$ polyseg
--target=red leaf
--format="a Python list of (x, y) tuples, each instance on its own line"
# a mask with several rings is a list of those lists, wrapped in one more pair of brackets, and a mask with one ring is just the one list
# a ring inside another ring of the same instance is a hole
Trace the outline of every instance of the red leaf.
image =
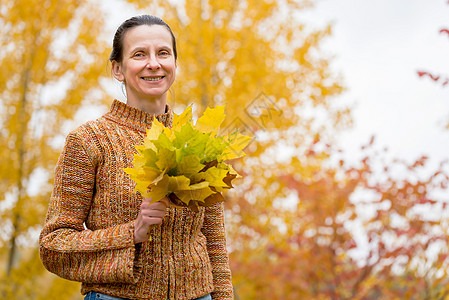
[(424, 77), (422, 76), (426, 75), (432, 79), (434, 81), (438, 81), (440, 78), (440, 76), (435, 76), (428, 72), (422, 71), (417, 71), (417, 73), (419, 77)]
[(428, 74), (427, 72), (421, 71), (417, 71), (418, 76), (421, 77)]
[(444, 28), (439, 31), (441, 33), (445, 33), (449, 35), (449, 29), (446, 29)]
[(440, 76), (433, 76), (432, 74), (428, 74), (428, 75), (432, 80), (437, 81), (439, 80)]

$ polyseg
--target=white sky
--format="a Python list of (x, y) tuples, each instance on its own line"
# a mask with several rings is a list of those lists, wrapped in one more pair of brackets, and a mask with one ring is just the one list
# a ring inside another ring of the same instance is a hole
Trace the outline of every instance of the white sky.
[(389, 155), (411, 161), (424, 154), (430, 157), (429, 168), (434, 169), (440, 161), (449, 158), (449, 130), (445, 130), (444, 126), (449, 120), (449, 84), (445, 87), (434, 83), (428, 78), (419, 78), (415, 71), (424, 70), (449, 76), (449, 36), (438, 32), (443, 28), (449, 28), (449, 5), (446, 0), (320, 0), (314, 9), (308, 12), (304, 18), (318, 25), (333, 23), (333, 33), (323, 46), (323, 50), (334, 57), (332, 66), (334, 71), (342, 75), (347, 90), (341, 97), (343, 101), (355, 104), (353, 112), (354, 127), (340, 135), (341, 147), (346, 150), (349, 158), (358, 156), (360, 145), (366, 143), (373, 133), (376, 137), (376, 144), (380, 149), (388, 145)]

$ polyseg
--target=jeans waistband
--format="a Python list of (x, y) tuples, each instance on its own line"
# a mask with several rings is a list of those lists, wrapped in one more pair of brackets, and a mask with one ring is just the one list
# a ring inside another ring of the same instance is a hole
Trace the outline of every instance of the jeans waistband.
[[(104, 294), (96, 292), (88, 292), (85, 297), (84, 300), (127, 300), (129, 299), (117, 297)], [(210, 295), (211, 294), (209, 294), (195, 299), (193, 300), (210, 300), (212, 299)]]
[(96, 292), (90, 292), (88, 293), (87, 293), (84, 299), (85, 300), (126, 300), (126, 298), (122, 298), (108, 295)]

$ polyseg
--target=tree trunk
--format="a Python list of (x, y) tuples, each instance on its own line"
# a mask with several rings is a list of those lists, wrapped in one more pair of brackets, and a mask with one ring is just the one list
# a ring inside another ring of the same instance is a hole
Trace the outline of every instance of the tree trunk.
[(23, 195), (24, 191), (23, 186), (23, 173), (24, 161), (25, 147), (24, 143), (27, 129), (26, 106), (27, 102), (27, 92), (29, 80), (29, 75), (31, 67), (29, 66), (25, 71), (24, 75), (22, 95), (18, 115), (18, 119), (20, 128), (17, 140), (18, 171), (17, 178), (17, 197), (16, 206), (14, 210), (13, 223), (13, 230), (10, 242), (10, 249), (6, 271), (8, 276), (9, 276), (13, 267), (17, 252), (17, 240), (20, 230), (20, 224), (21, 216), (20, 211), (22, 204)]

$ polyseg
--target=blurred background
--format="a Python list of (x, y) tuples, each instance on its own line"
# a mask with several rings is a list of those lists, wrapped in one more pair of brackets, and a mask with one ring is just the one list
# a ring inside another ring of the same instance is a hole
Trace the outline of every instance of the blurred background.
[(178, 74), (168, 102), (178, 114), (192, 102), (197, 116), (208, 106), (226, 104), (226, 119), (222, 132), (236, 129), (256, 137), (246, 150), (247, 156), (234, 164), (244, 176), (226, 196), (226, 222), (230, 257), (236, 299), (444, 299), (449, 297), (448, 261), (449, 145), (449, 4), (442, 0), (429, 1), (269, 0), (186, 1), (138, 0), (83, 1), (65, 0), (6, 0), (0, 2), (0, 123), (0, 156), (4, 162), (0, 166), (0, 299), (81, 299), (79, 284), (58, 278), (45, 270), (40, 262), (37, 239), (45, 217), (53, 182), (53, 170), (67, 133), (86, 121), (97, 118), (107, 111), (114, 98), (126, 101), (119, 83), (113, 80), (108, 59), (115, 30), (126, 18), (143, 13), (160, 16), (172, 27), (178, 42)]

